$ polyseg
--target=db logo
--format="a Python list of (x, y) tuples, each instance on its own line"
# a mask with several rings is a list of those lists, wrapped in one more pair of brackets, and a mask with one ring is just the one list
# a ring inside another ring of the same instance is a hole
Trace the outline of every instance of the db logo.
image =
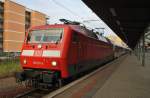
[(35, 56), (42, 56), (42, 50), (35, 50), (34, 55)]

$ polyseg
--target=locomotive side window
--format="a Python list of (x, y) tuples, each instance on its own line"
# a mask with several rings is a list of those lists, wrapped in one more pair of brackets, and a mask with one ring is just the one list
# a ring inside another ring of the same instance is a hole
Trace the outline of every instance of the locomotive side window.
[(79, 38), (78, 40), (78, 36), (77, 32), (74, 32), (73, 35), (73, 42), (78, 42)]
[(28, 42), (31, 43), (48, 43), (46, 42), (51, 43), (56, 43), (60, 42), (61, 38), (62, 40), (63, 33), (63, 29), (56, 29), (52, 28), (54, 29), (40, 30), (35, 30), (31, 31), (29, 35), (27, 36), (30, 37), (30, 40), (27, 39)]
[(27, 37), (27, 41), (28, 43), (31, 39), (31, 34), (29, 33)]

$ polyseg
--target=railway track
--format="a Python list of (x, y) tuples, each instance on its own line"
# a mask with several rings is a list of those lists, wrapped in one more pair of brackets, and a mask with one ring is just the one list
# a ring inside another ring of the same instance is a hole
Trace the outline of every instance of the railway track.
[(38, 89), (32, 89), (28, 91), (21, 94), (19, 94), (13, 98), (40, 98), (50, 93), (51, 91), (52, 93), (52, 89), (48, 90)]

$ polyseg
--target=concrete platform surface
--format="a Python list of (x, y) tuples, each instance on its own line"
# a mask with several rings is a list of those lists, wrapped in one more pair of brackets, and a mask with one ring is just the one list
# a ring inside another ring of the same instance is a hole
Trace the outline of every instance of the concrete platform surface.
[(122, 63), (116, 71), (107, 81), (103, 86), (103, 87), (98, 90), (92, 97), (93, 98), (150, 98), (150, 62), (148, 60), (149, 58), (147, 57), (147, 62), (145, 67), (142, 67), (140, 63), (135, 56), (128, 56)]
[[(127, 55), (122, 57), (121, 57), (117, 60), (111, 63), (108, 67), (104, 69), (92, 76), (78, 84), (72, 87), (67, 90), (56, 96), (54, 97), (57, 98), (150, 98), (150, 61), (148, 60), (147, 59), (147, 63), (145, 67), (142, 67), (142, 66), (138, 60), (134, 55)], [(149, 59), (148, 57), (146, 58)]]

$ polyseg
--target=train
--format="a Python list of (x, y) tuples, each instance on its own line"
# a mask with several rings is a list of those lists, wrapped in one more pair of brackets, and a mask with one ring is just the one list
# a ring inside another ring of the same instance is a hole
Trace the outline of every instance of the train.
[[(20, 72), (16, 74), (16, 77), (18, 81), (26, 81), (26, 80), (30, 81), (30, 83), (36, 87), (38, 85), (46, 85), (47, 87), (51, 86), (56, 85), (60, 87), (62, 85), (62, 81), (71, 77), (75, 77), (80, 74), (95, 68), (97, 68), (104, 63), (105, 63), (112, 60), (120, 55), (121, 54), (117, 55), (117, 54), (119, 50), (123, 51), (124, 49), (120, 47), (116, 46), (108, 39), (88, 29), (87, 28), (76, 23), (65, 22), (64, 24), (60, 24), (46, 25), (33, 27), (29, 29), (26, 35), (22, 48), (20, 58), (20, 62), (24, 72)], [(121, 53), (125, 53), (125, 51)]]

